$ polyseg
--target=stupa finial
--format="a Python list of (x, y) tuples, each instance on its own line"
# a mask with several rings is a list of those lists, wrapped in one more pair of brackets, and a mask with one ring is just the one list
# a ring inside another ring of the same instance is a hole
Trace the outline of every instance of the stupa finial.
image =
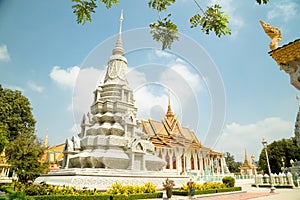
[(120, 19), (120, 23), (119, 34), (121, 34), (122, 30), (123, 14), (123, 9), (121, 10)]
[(170, 98), (170, 90), (168, 93), (168, 106), (166, 115), (167, 119), (169, 117), (173, 117), (174, 115), (174, 114), (171, 107)]
[(46, 133), (43, 145), (44, 148), (48, 148), (49, 147), (48, 136), (49, 138), (48, 134), (48, 130), (47, 128)]
[(119, 30), (118, 37), (115, 48), (114, 47), (112, 54), (113, 52), (113, 55), (119, 54), (120, 55), (124, 55), (125, 53), (125, 52), (122, 45), (122, 36), (121, 38), (122, 30), (122, 23), (124, 18), (123, 17), (123, 10), (121, 10), (120, 19), (120, 25)]

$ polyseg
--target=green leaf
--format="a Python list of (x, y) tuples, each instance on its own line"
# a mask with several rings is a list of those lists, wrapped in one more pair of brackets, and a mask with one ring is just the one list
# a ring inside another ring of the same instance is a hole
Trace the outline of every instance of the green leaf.
[(151, 23), (150, 26), (151, 30), (150, 33), (151, 33), (154, 40), (158, 42), (162, 43), (162, 50), (169, 49), (171, 49), (172, 43), (179, 38), (178, 35), (178, 30), (176, 24), (175, 24), (169, 19), (168, 19), (171, 15), (170, 13), (167, 17), (161, 20), (158, 20), (157, 23)]
[(270, 1), (268, 0), (257, 0), (255, 1), (259, 4), (266, 4)]
[(175, 0), (149, 0), (148, 5), (151, 8), (160, 12), (161, 11), (163, 11), (167, 10), (167, 6), (169, 6), (177, 1)]
[(93, 13), (95, 12), (95, 8), (97, 8), (96, 1), (97, 0), (71, 0), (76, 3), (76, 4), (72, 6), (73, 12), (77, 17), (77, 23), (82, 25), (89, 21), (90, 23), (91, 21), (91, 13)]
[(231, 30), (228, 27), (228, 21), (230, 17), (230, 16), (221, 11), (220, 12), (221, 6), (217, 4), (216, 4), (212, 6), (208, 6), (202, 17), (200, 14), (196, 14), (190, 18), (190, 19), (191, 28), (194, 28), (198, 26), (202, 27), (202, 32), (209, 34), (212, 30), (219, 37), (223, 35), (227, 35), (231, 34)]
[(99, 0), (102, 2), (106, 5), (106, 8), (110, 8), (113, 6), (111, 5), (115, 5), (119, 4), (119, 0)]

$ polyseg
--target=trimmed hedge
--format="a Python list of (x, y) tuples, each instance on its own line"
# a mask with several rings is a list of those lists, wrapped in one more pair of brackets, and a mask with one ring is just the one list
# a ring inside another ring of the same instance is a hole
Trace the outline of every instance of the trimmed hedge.
[(229, 188), (225, 188), (219, 189), (218, 188), (217, 193), (226, 192), (241, 191), (242, 189), (242, 187), (231, 187)]
[(110, 200), (110, 196), (112, 195), (81, 195), (77, 196), (71, 195), (45, 195), (41, 196), (34, 196), (33, 198), (36, 200)]
[(226, 187), (231, 188), (229, 187), (234, 187), (235, 185), (235, 178), (234, 178), (230, 176), (225, 176), (227, 177), (223, 177), (222, 181), (224, 185), (225, 183)]
[[(216, 193), (229, 192), (236, 191), (240, 191), (243, 189), (240, 187), (233, 187), (229, 188), (223, 188), (217, 189), (201, 190), (197, 190), (195, 191), (195, 195), (210, 194)], [(173, 191), (173, 195), (187, 196), (189, 195), (188, 191), (174, 190)]]
[(122, 195), (111, 195), (112, 199), (110, 200), (123, 200), (140, 199), (146, 199), (157, 198), (161, 198), (163, 197), (163, 193), (159, 192), (160, 193), (156, 192), (158, 193), (152, 193), (136, 194), (129, 194), (128, 196)]
[(161, 198), (162, 198), (163, 194), (164, 193), (146, 193), (142, 194), (131, 194), (127, 196), (123, 195), (113, 195), (109, 194), (97, 195), (80, 195), (76, 196), (72, 195), (50, 195), (36, 196), (32, 197), (36, 200), (122, 200), (141, 199)]

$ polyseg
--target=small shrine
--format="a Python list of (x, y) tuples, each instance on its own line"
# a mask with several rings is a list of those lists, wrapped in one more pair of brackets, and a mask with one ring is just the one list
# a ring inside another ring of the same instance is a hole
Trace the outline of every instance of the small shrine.
[[(245, 159), (243, 164), (239, 167), (240, 171), (240, 174), (243, 175), (255, 175), (256, 173), (256, 168), (257, 168), (254, 164), (249, 161), (247, 152), (246, 151), (245, 149)], [(254, 157), (253, 158), (254, 160)]]

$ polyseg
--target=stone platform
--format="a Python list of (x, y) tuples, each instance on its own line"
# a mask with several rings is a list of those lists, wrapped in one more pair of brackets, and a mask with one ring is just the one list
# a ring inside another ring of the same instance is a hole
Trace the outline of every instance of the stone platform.
[(168, 178), (175, 181), (175, 188), (178, 188), (189, 181), (189, 176), (184, 176), (178, 175), (175, 173), (168, 172), (148, 171), (119, 170), (115, 169), (100, 169), (82, 168), (84, 169), (76, 168), (70, 169), (62, 169), (58, 171), (53, 171), (47, 174), (44, 174), (37, 178), (34, 183), (37, 184), (44, 182), (48, 184), (62, 186), (73, 186), (78, 189), (95, 189), (105, 191), (108, 187), (117, 182), (119, 182), (125, 185), (129, 184), (136, 185), (141, 185), (145, 183), (150, 182), (157, 186), (158, 189), (162, 189), (162, 183)]

